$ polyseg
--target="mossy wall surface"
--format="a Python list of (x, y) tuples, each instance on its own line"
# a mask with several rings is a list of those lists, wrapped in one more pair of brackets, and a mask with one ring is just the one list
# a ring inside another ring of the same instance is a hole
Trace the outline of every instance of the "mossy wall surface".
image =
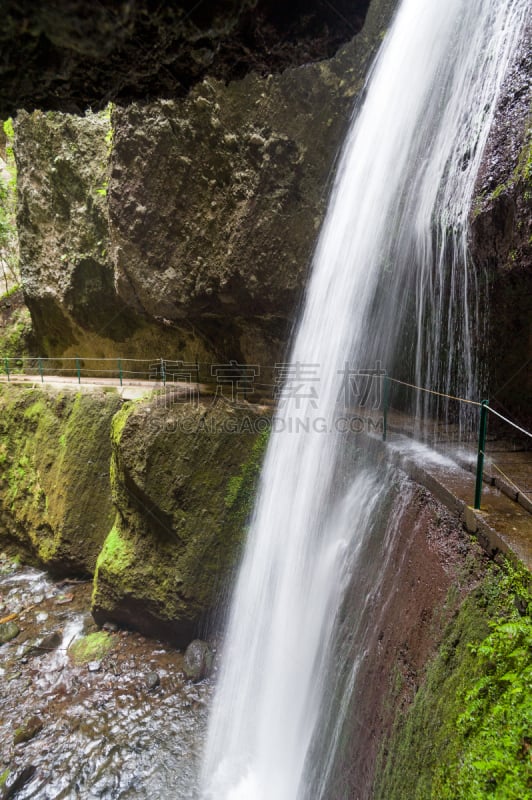
[[(238, 410), (222, 404), (208, 406), (176, 405), (170, 409), (143, 402), (125, 406), (114, 419), (112, 432), (113, 450), (111, 473), (113, 500), (117, 509), (116, 520), (98, 559), (93, 597), (93, 613), (98, 622), (113, 620), (184, 644), (198, 634), (206, 615), (218, 604), (239, 557), (266, 438), (253, 430), (257, 412)], [(235, 432), (247, 422), (244, 432)]]
[(112, 418), (122, 402), (116, 393), (100, 392), (85, 394), (70, 390), (55, 391), (44, 389), (2, 385), (0, 389), (0, 547), (14, 543), (43, 564), (62, 573), (92, 573), (101, 546), (112, 524), (114, 514), (109, 483), (109, 467), (111, 452), (109, 433)]
[[(375, 800), (442, 800), (519, 800), (530, 795), (532, 787), (532, 657), (531, 586), (529, 573), (507, 565), (502, 569), (495, 567), (466, 598), (447, 628), (437, 655), (427, 666), (425, 676), (411, 705), (398, 711), (392, 737), (382, 747), (374, 794)], [(390, 686), (390, 702), (396, 703), (400, 687)]]
[(168, 408), (164, 397), (124, 404), (114, 391), (84, 393), (68, 390), (1, 385), (0, 390), (0, 549), (10, 549), (61, 574), (95, 574), (93, 609), (97, 621), (111, 620), (185, 644), (201, 632), (204, 620), (215, 608), (222, 607), (225, 593), (240, 555), (266, 443), (268, 422), (256, 409), (237, 409), (220, 400), (209, 405), (172, 402)]

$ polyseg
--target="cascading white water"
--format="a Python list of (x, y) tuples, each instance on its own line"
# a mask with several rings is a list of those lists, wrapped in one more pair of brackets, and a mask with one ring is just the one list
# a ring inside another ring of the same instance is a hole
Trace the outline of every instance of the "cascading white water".
[[(351, 379), (351, 368), (374, 368), (378, 359), (388, 368), (407, 370), (421, 382), (473, 394), (476, 380), (471, 336), (478, 320), (469, 296), (473, 278), (467, 262), (467, 220), (476, 176), (502, 79), (526, 18), (529, 0), (403, 0), (372, 70), (365, 99), (345, 143), (330, 204), (317, 247), (304, 310), (290, 359), (294, 371), (289, 374), (263, 467), (257, 503), (233, 599), (219, 681), (209, 727), (202, 777), (202, 796), (214, 800), (293, 800), (311, 797), (308, 762), (323, 707), (336, 624), (346, 586), (356, 578), (360, 554), (385, 511), (391, 471), (379, 472), (363, 459), (346, 465), (345, 390)], [(403, 330), (414, 330), (410, 341)]]

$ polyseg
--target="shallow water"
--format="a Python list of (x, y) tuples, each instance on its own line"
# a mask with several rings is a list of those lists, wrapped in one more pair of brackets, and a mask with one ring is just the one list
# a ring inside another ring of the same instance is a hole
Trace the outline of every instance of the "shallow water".
[[(15, 566), (0, 555), (0, 619), (14, 613), (21, 632), (14, 640), (0, 647), (0, 775), (9, 768), (8, 784), (30, 764), (36, 768), (32, 779), (16, 794), (17, 799), (96, 798), (191, 800), (196, 797), (195, 784), (212, 686), (209, 679), (195, 685), (186, 680), (182, 671), (183, 653), (129, 631), (113, 631), (114, 649), (100, 661), (98, 671), (90, 671), (88, 665), (74, 666), (66, 650), (71, 641), (96, 629), (89, 612), (91, 585), (53, 582), (43, 571)], [(44, 727), (30, 742), (13, 745), (13, 731), (34, 715), (41, 719)], [(28, 654), (29, 646), (47, 634), (62, 631), (61, 647), (41, 654)], [(161, 685), (150, 691), (145, 678), (156, 671)]]

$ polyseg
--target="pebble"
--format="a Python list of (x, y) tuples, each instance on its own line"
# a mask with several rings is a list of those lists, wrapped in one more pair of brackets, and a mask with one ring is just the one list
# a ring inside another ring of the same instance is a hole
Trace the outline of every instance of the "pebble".
[(20, 632), (19, 628), (13, 621), (9, 621), (4, 623), (0, 623), (0, 645), (8, 642), (15, 638)]
[(146, 687), (150, 692), (160, 685), (160, 678), (158, 672), (151, 672), (146, 675), (145, 681)]
[(14, 732), (13, 741), (14, 745), (15, 745), (27, 742), (34, 738), (42, 729), (43, 723), (39, 717), (33, 716), (24, 722), (23, 725)]
[(88, 663), (88, 671), (91, 672), (97, 672), (101, 670), (101, 661), (93, 661)]
[(194, 682), (202, 680), (210, 675), (213, 665), (213, 653), (208, 643), (201, 640), (195, 640), (190, 643), (185, 652), (183, 663), (183, 670), (186, 677)]
[(116, 623), (112, 622), (105, 622), (102, 626), (102, 630), (104, 630), (110, 632), (117, 632), (118, 630), (118, 626)]

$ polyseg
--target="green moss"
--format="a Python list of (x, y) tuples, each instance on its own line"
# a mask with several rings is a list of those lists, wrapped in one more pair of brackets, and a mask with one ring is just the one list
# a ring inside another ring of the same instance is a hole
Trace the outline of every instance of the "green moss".
[(93, 597), (93, 612), (99, 621), (112, 619), (144, 629), (151, 635), (160, 623), (166, 624), (165, 632), (173, 637), (191, 637), (192, 629), (216, 605), (238, 559), (252, 505), (267, 437), (255, 433), (252, 425), (243, 433), (234, 433), (234, 425), (251, 417), (252, 411), (244, 413), (221, 406), (199, 407), (177, 404), (169, 409), (141, 402), (120, 412), (113, 421), (113, 457), (111, 461), (112, 495), (118, 511), (116, 522), (98, 560)]
[(114, 518), (108, 476), (110, 457), (110, 433), (111, 419), (121, 402), (116, 395), (86, 395), (3, 385), (0, 389), (0, 447), (2, 466), (0, 477), (0, 543), (3, 537), (21, 546), (26, 554), (47, 565), (84, 573), (93, 571), (98, 553)]
[(477, 590), (465, 600), (455, 620), (451, 622), (437, 656), (430, 666), (412, 705), (405, 714), (398, 717), (392, 738), (381, 755), (375, 793), (376, 800), (477, 800), (491, 797), (500, 800), (519, 800), (529, 794), (531, 781), (530, 758), (532, 719), (532, 667), (530, 657), (532, 641), (530, 574), (525, 570), (506, 565), (504, 570), (493, 570)]
[(260, 473), (261, 467), (269, 437), (269, 430), (260, 433), (253, 445), (249, 457), (242, 465), (239, 474), (230, 477), (227, 486), (224, 502), (226, 507), (230, 513), (230, 517), (233, 524), (244, 526), (253, 509), (257, 483)]
[(17, 371), (17, 365), (13, 360), (29, 355), (28, 346), (28, 342), (32, 333), (32, 327), (31, 318), (28, 309), (24, 307), (15, 310), (6, 325), (0, 331), (0, 370), (5, 371), (3, 359), (7, 358), (11, 360), (9, 367), (11, 372)]
[(0, 301), (8, 299), (17, 293), (21, 288), (21, 284), (17, 283), (12, 286), (6, 291), (2, 294), (0, 294)]
[(114, 571), (121, 572), (129, 567), (134, 556), (134, 551), (127, 539), (122, 536), (116, 522), (107, 537), (101, 552), (98, 558), (97, 565), (106, 564), (107, 568), (111, 567)]
[(43, 417), (46, 412), (46, 398), (43, 396), (37, 399), (27, 407), (24, 411), (24, 418), (28, 420), (37, 420)]
[(0, 788), (4, 787), (9, 777), (10, 773), (10, 771), (8, 767), (0, 776)]
[(114, 648), (114, 637), (105, 631), (99, 631), (88, 635), (77, 640), (69, 647), (69, 656), (75, 664), (80, 665), (93, 661), (101, 660)]
[(135, 402), (127, 402), (122, 407), (115, 415), (112, 422), (111, 433), (112, 440), (114, 444), (119, 444), (123, 430), (127, 422), (129, 416), (134, 409), (135, 405)]

